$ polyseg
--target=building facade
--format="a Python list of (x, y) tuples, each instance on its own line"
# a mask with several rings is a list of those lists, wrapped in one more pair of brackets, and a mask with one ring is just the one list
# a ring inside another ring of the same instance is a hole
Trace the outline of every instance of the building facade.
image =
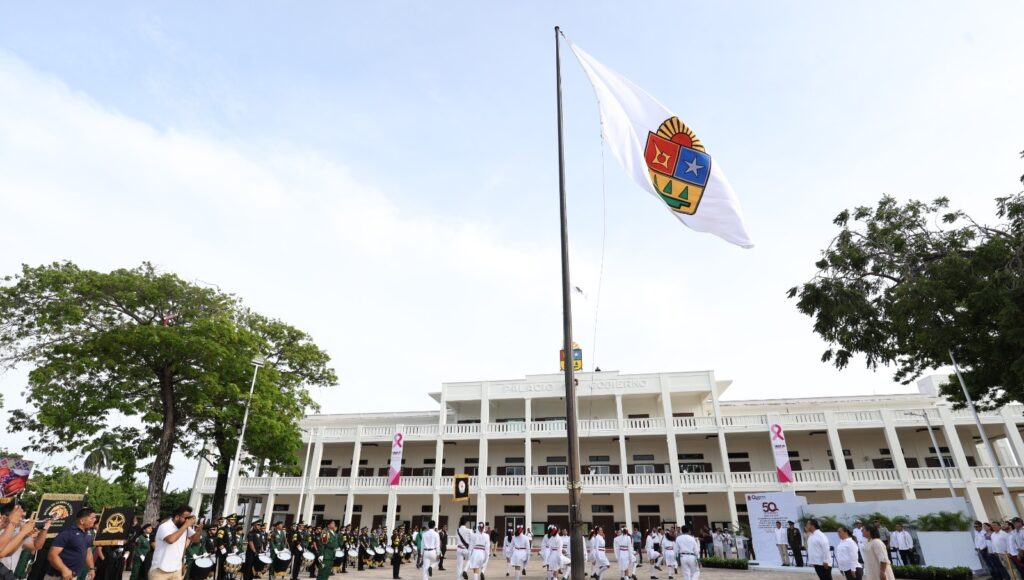
[[(935, 379), (924, 379), (914, 394), (755, 400), (720, 400), (731, 382), (716, 380), (712, 371), (643, 374), (577, 373), (584, 521), (605, 525), (628, 523), (638, 527), (684, 522), (694, 525), (746, 522), (744, 494), (789, 489), (813, 503), (944, 497), (954, 494), (966, 497), (976, 516), (982, 519), (1017, 514), (1024, 485), (1024, 406), (1013, 405), (980, 414), (982, 425), (997, 452), (994, 459), (979, 444), (979, 432), (969, 411), (956, 409), (935, 394)], [(565, 400), (561, 373), (514, 380), (447, 383), (433, 397), (440, 409), (426, 412), (307, 416), (302, 422), (305, 444), (298, 459), (304, 466), (302, 477), (240, 477), (236, 489), (243, 511), (266, 520), (303, 521), (334, 519), (364, 527), (430, 519), (455, 527), (463, 516), (498, 525), (568, 523)], [(781, 417), (796, 483), (778, 484), (766, 418)], [(404, 434), (403, 474), (399, 486), (389, 487), (386, 476), (394, 432)], [(214, 491), (215, 479), (201, 461), (191, 503)], [(455, 474), (470, 474), (471, 502), (455, 503), (451, 494)], [(993, 464), (999, 464), (1013, 497), (1003, 498)], [(931, 442), (924, 414), (930, 419), (938, 449)]]

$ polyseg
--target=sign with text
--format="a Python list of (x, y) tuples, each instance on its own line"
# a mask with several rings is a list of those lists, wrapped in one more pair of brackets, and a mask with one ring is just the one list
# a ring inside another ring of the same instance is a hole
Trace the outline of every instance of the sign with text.
[(466, 474), (458, 474), (454, 476), (454, 481), (453, 498), (455, 502), (467, 501), (469, 498), (469, 476)]
[(768, 419), (770, 441), (773, 451), (777, 473), (779, 483), (794, 483), (794, 478), (791, 466), (788, 449), (780, 417), (776, 416), (769, 416)]
[(403, 442), (403, 434), (400, 432), (396, 432), (393, 438), (392, 448), (388, 476), (388, 482), (390, 486), (397, 486), (400, 480), (402, 468)]
[(36, 515), (36, 519), (49, 517), (52, 521), (47, 538), (51, 539), (56, 537), (59, 532), (63, 530), (66, 525), (73, 525), (75, 515), (84, 505), (84, 494), (43, 494)]
[(782, 562), (776, 544), (776, 522), (781, 522), (782, 528), (786, 528), (788, 521), (794, 521), (799, 529), (800, 506), (806, 504), (806, 499), (798, 496), (791, 491), (751, 494), (746, 494), (747, 511), (750, 524), (751, 541), (759, 564), (772, 564), (781, 566)]

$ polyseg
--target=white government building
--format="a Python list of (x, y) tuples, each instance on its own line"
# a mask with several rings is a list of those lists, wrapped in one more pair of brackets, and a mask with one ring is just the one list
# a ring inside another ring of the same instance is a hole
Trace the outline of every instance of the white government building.
[[(930, 377), (918, 382), (919, 393), (790, 399), (720, 400), (732, 381), (716, 380), (713, 371), (636, 374), (613, 372), (577, 373), (584, 521), (605, 525), (631, 524), (642, 528), (685, 521), (693, 525), (747, 522), (744, 494), (789, 488), (814, 503), (946, 497), (951, 493), (938, 456), (942, 455), (957, 495), (965, 496), (979, 518), (995, 518), (1014, 512), (1001, 493), (992, 464), (969, 411), (955, 410), (935, 392), (941, 378)], [(464, 515), (498, 525), (568, 523), (566, 480), (567, 454), (563, 375), (547, 374), (512, 380), (446, 383), (432, 396), (441, 410), (403, 413), (312, 415), (302, 421), (305, 443), (297, 462), (306, 464), (302, 477), (241, 477), (234, 492), (244, 503), (239, 510), (267, 520), (316, 521), (331, 519), (363, 527), (433, 519), (454, 529)], [(1024, 489), (1024, 443), (1019, 430), (1024, 422), (1024, 406), (1012, 405), (980, 415), (1015, 501)], [(796, 483), (779, 485), (769, 440), (767, 416), (781, 416)], [(400, 486), (389, 487), (386, 475), (395, 430), (404, 433), (405, 449)], [(204, 462), (200, 462), (191, 504), (214, 491), (215, 479)], [(471, 503), (452, 501), (453, 475), (470, 474)], [(933, 448), (923, 414), (929, 415), (940, 449)]]

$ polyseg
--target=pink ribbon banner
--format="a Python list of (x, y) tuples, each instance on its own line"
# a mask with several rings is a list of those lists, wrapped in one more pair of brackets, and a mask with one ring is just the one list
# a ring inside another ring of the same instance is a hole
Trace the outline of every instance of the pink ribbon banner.
[(400, 432), (396, 432), (393, 438), (391, 457), (389, 467), (388, 482), (390, 486), (398, 486), (401, 476), (403, 447), (403, 434)]
[(790, 462), (789, 454), (781, 419), (777, 416), (768, 416), (770, 443), (772, 447), (776, 465), (778, 481), (781, 483), (794, 483), (794, 477)]

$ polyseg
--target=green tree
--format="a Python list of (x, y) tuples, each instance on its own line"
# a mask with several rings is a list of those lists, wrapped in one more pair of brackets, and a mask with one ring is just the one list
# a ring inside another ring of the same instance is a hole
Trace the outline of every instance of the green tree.
[[(68, 262), (37, 267), (23, 266), (21, 274), (5, 278), (6, 285), (0, 287), (0, 365), (31, 364), (26, 398), (30, 408), (13, 411), (11, 429), (32, 432), (31, 450), (45, 452), (80, 451), (111, 434), (123, 444), (109, 457), (112, 468), (122, 471), (118, 482), (126, 486), (140, 470), (149, 474), (144, 519), (153, 522), (159, 513), (160, 497), (176, 448), (194, 456), (201, 454), (210, 434), (198, 428), (200, 419), (211, 414), (209, 393), (232, 387), (237, 395), (216, 400), (222, 409), (243, 407), (248, 389), (239, 387), (241, 372), (256, 355), (270, 355), (257, 387), (262, 391), (293, 370), (289, 355), (301, 346), (304, 354), (317, 353), (301, 364), (300, 380), (327, 387), (337, 380), (327, 365), (329, 358), (297, 329), (287, 336), (297, 344), (285, 349), (245, 325), (252, 314), (232, 295), (184, 281), (172, 274), (158, 272), (151, 264), (104, 273), (82, 269)], [(301, 416), (310, 400), (299, 393), (304, 385), (289, 384), (291, 398), (277, 400), (292, 407), (272, 411), (288, 417)]]
[[(887, 195), (874, 207), (860, 207), (840, 213), (833, 221), (841, 230), (823, 252), (813, 279), (788, 291), (800, 311), (814, 318), (814, 331), (829, 343), (821, 359), (843, 369), (856, 354), (865, 357), (867, 368), (894, 365), (895, 379), (907, 384), (929, 370), (950, 366), (949, 351), (955, 353), (973, 397), (983, 407), (996, 407), (1012, 400), (1024, 400), (1024, 192), (996, 199), (997, 224), (983, 225), (962, 212), (950, 210), (948, 200), (942, 197), (930, 203), (912, 201), (902, 204)], [(958, 384), (950, 381), (942, 392), (956, 402), (964, 400)]]
[(101, 510), (105, 507), (134, 506), (137, 510), (144, 503), (146, 496), (146, 488), (139, 484), (124, 485), (116, 482), (111, 482), (89, 471), (76, 471), (64, 466), (47, 471), (35, 471), (27, 484), (22, 500), (26, 507), (26, 511), (30, 513), (36, 509), (43, 493), (60, 493), (87, 494), (87, 503), (95, 509)]

